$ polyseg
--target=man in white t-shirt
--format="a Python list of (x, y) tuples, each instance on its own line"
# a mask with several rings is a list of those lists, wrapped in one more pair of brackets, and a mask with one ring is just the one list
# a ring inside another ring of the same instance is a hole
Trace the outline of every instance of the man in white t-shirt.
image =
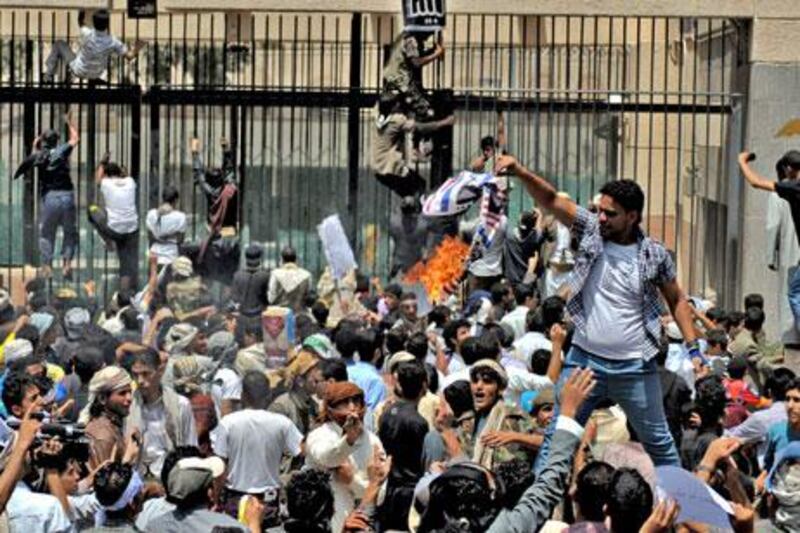
[(104, 209), (94, 204), (88, 207), (89, 219), (109, 249), (116, 250), (119, 260), (120, 289), (136, 289), (138, 280), (139, 242), (139, 219), (137, 209), (137, 185), (135, 180), (127, 174), (119, 164), (110, 161), (107, 153), (96, 170), (95, 179), (103, 198)]
[(106, 70), (109, 59), (113, 56), (120, 56), (130, 61), (136, 57), (144, 43), (138, 42), (130, 49), (122, 42), (108, 33), (110, 15), (107, 9), (101, 9), (94, 12), (92, 16), (93, 29), (85, 25), (85, 10), (79, 10), (78, 21), (80, 28), (80, 43), (77, 56), (72, 50), (67, 42), (63, 40), (54, 41), (51, 52), (46, 61), (46, 69), (43, 75), (44, 82), (52, 82), (58, 64), (60, 60), (68, 65), (69, 73), (67, 77), (67, 82), (71, 75), (92, 81), (101, 79)]
[(245, 495), (263, 495), (266, 508), (265, 517), (262, 525), (266, 528), (277, 525), (279, 507), (280, 471), (281, 460), (285, 456), (296, 457), (302, 453), (303, 436), (294, 424), (285, 416), (267, 411), (267, 400), (270, 395), (269, 385), (264, 373), (250, 370), (243, 376), (241, 398), (243, 409), (224, 416), (211, 435), (212, 446), (215, 454), (225, 460), (227, 465), (227, 479), (224, 501), (224, 511), (236, 518), (240, 499)]
[[(585, 423), (595, 406), (606, 398), (620, 405), (655, 465), (680, 465), (680, 459), (663, 411), (661, 392), (655, 357), (660, 347), (661, 329), (661, 295), (666, 302), (688, 345), (690, 358), (701, 357), (694, 330), (692, 310), (676, 278), (676, 271), (671, 257), (663, 245), (645, 236), (640, 227), (645, 198), (640, 186), (631, 180), (612, 181), (603, 186), (596, 215), (558, 194), (552, 185), (521, 165), (512, 156), (499, 156), (496, 170), (518, 176), (541, 207), (553, 213), (558, 221), (568, 227), (579, 244), (574, 268), (567, 282), (570, 298), (566, 306), (575, 326), (572, 348), (566, 357), (556, 391), (560, 391), (566, 379), (575, 368), (590, 367), (598, 383), (575, 418), (580, 423)], [(546, 464), (554, 429), (551, 425), (537, 457), (536, 470), (540, 471)]]
[(145, 221), (151, 243), (149, 252), (156, 257), (159, 268), (170, 264), (179, 257), (179, 247), (183, 240), (187, 226), (187, 218), (185, 213), (177, 209), (179, 198), (179, 193), (177, 188), (171, 185), (165, 185), (162, 191), (162, 204), (156, 209), (151, 209), (148, 213)]

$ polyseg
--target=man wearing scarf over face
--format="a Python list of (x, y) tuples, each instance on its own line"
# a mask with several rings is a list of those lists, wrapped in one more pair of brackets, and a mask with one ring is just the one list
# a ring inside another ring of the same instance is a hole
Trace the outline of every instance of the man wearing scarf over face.
[(322, 410), (323, 425), (311, 432), (306, 441), (307, 466), (332, 471), (331, 487), (334, 494), (334, 516), (332, 520), (332, 531), (340, 531), (348, 514), (355, 508), (356, 501), (362, 497), (368, 484), (367, 468), (376, 447), (383, 454), (383, 447), (378, 437), (364, 428), (363, 421), (365, 410), (364, 393), (358, 386), (350, 382), (330, 383), (326, 389)]

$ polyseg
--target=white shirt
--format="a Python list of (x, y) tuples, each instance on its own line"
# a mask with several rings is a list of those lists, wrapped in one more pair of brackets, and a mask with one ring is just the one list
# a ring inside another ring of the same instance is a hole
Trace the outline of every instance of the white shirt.
[(211, 391), (211, 395), (213, 400), (218, 420), (222, 418), (221, 411), (222, 400), (231, 400), (238, 401), (241, 399), (242, 385), (242, 381), (239, 375), (233, 370), (229, 368), (220, 368), (214, 375)]
[(182, 211), (174, 210), (160, 216), (157, 209), (151, 209), (148, 213), (146, 219), (146, 225), (149, 232), (155, 237), (156, 241), (151, 244), (150, 251), (157, 256), (159, 265), (164, 265), (169, 264), (178, 257), (179, 252), (177, 235), (186, 233), (187, 223), (186, 215)]
[(75, 59), (70, 64), (71, 71), (79, 77), (89, 79), (96, 79), (101, 78), (106, 69), (109, 57), (113, 54), (118, 55), (124, 55), (129, 51), (126, 45), (106, 31), (100, 31), (81, 25), (80, 32), (80, 47)]
[(504, 393), (504, 399), (507, 405), (520, 407), (520, 397), (522, 393), (529, 390), (536, 391), (540, 391), (555, 386), (548, 376), (543, 376), (526, 371), (515, 367), (510, 366), (505, 368), (508, 376), (508, 385)]
[(138, 230), (139, 221), (136, 206), (136, 183), (131, 176), (122, 178), (105, 178), (101, 180), (100, 189), (103, 196), (108, 220), (107, 224), (110, 229), (120, 234), (128, 234)]
[(470, 381), (470, 374), (471, 366), (464, 366), (458, 370), (454, 372), (449, 373), (440, 384), (440, 390), (444, 390), (448, 386), (457, 381)]
[(227, 486), (236, 491), (253, 494), (264, 493), (268, 488), (280, 488), (280, 463), (284, 455), (296, 456), (300, 454), (303, 436), (290, 419), (282, 415), (261, 409), (244, 409), (224, 416), (211, 435), (212, 446), (215, 454), (227, 460), (228, 468)]
[(514, 332), (514, 341), (518, 340), (526, 334), (526, 323), (527, 315), (530, 310), (527, 306), (519, 305), (513, 310), (501, 319), (501, 324), (508, 324)]
[(347, 486), (332, 476), (331, 485), (334, 495), (334, 514), (331, 525), (331, 531), (341, 531), (346, 517), (355, 507), (356, 500), (362, 497), (368, 483), (367, 472), (367, 466), (371, 461), (374, 446), (377, 446), (381, 453), (385, 452), (380, 440), (374, 433), (364, 430), (352, 447), (348, 444), (340, 426), (333, 422), (327, 422), (309, 433), (306, 443), (306, 466), (330, 471), (349, 461), (355, 470), (353, 481)]
[(506, 235), (507, 219), (505, 217), (496, 227), (493, 239), (488, 248), (479, 259), (470, 263), (469, 268), (469, 272), (475, 276), (482, 277), (487, 277), (498, 276), (503, 273), (502, 264)]
[[(166, 412), (163, 401), (159, 400), (150, 406), (143, 404), (141, 409), (144, 428), (142, 432), (143, 440), (141, 455), (142, 464), (149, 467), (149, 471), (159, 478), (165, 457), (174, 446), (170, 441), (166, 426)], [(179, 415), (182, 420), (179, 427), (186, 427), (188, 433), (183, 436), (183, 441), (188, 445), (197, 445), (197, 438), (193, 412), (190, 401), (182, 396), (178, 396)]]
[(608, 359), (621, 360), (648, 359), (655, 355), (657, 349), (646, 342), (646, 333), (643, 312), (643, 285), (640, 276), (638, 258), (638, 243), (627, 245), (605, 242), (603, 251), (593, 266), (582, 291), (583, 304), (586, 312), (586, 327), (576, 330), (574, 341), (576, 345), (594, 355)]
[(513, 343), (516, 358), (524, 362), (530, 367), (532, 356), (536, 351), (542, 349), (552, 351), (552, 342), (546, 338), (544, 334), (540, 332), (527, 332), (519, 339)]
[(76, 530), (55, 496), (47, 494), (33, 492), (23, 481), (18, 481), (7, 504), (6, 510), (8, 514), (10, 532), (44, 532), (51, 533), (72, 532)]

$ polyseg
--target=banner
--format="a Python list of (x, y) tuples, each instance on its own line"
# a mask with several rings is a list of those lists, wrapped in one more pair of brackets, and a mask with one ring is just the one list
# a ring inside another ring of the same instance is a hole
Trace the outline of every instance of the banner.
[(128, 0), (127, 6), (128, 8), (128, 18), (136, 19), (147, 18), (156, 18), (157, 10), (156, 0)]
[(325, 256), (335, 279), (340, 280), (351, 270), (357, 268), (357, 264), (351, 247), (338, 215), (331, 215), (323, 220), (317, 228), (320, 239), (322, 243)]
[(411, 32), (435, 32), (445, 28), (445, 0), (402, 0), (402, 4), (404, 21), (404, 30)]

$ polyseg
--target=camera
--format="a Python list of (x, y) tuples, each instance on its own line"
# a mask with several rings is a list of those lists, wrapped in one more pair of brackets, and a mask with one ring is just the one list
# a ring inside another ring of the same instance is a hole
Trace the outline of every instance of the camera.
[[(85, 429), (83, 425), (67, 423), (52, 422), (42, 424), (32, 446), (34, 450), (40, 448), (46, 440), (57, 438), (62, 442), (62, 448), (58, 455), (40, 454), (34, 454), (34, 464), (39, 467), (47, 468), (59, 466), (70, 459), (74, 459), (81, 463), (88, 462), (90, 455), (90, 443), (85, 434)], [(22, 423), (16, 420), (7, 421), (9, 427), (14, 430), (18, 430)]]

